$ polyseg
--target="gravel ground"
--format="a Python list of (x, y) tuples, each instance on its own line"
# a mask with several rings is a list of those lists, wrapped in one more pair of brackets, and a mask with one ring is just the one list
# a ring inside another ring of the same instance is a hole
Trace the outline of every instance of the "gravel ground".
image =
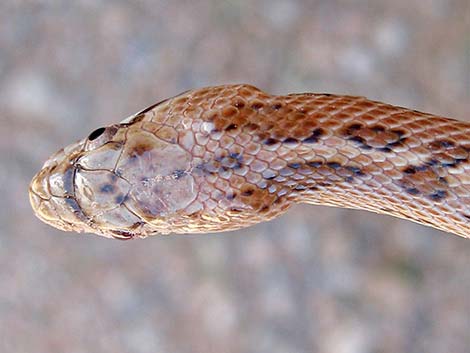
[(466, 0), (432, 0), (218, 1), (214, 0), (190, 1), (27, 1), (3, 0), (0, 4), (0, 204), (0, 352), (260, 352), (287, 353), (297, 352), (374, 353), (403, 352), (470, 352), (470, 241), (400, 220), (360, 212), (313, 206), (296, 207), (278, 220), (241, 231), (218, 235), (155, 237), (141, 241), (119, 242), (88, 235), (66, 234), (41, 223), (32, 215), (27, 196), (28, 182), (49, 155), (62, 146), (84, 136), (97, 127), (120, 120), (154, 102), (196, 86), (247, 81), (271, 93), (315, 91), (358, 95), (470, 121), (470, 2)]

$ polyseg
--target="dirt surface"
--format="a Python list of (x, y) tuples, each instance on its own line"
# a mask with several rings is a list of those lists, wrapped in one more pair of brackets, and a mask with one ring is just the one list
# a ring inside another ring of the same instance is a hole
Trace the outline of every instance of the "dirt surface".
[(125, 242), (102, 239), (96, 236), (61, 233), (35, 219), (26, 196), (28, 183), (47, 157), (59, 148), (86, 135), (97, 127), (115, 122), (159, 100), (194, 87), (246, 81), (272, 93), (311, 91), (352, 94), (470, 121), (470, 4), (469, 0), (290, 1), (286, 0), (244, 1), (21, 1), (7, 0), (0, 3), (0, 209), (0, 351), (5, 352), (287, 352), (383, 353), (392, 352), (467, 352), (470, 345), (470, 241), (396, 219), (359, 212), (314, 206), (296, 207), (280, 219), (242, 231), (215, 235), (157, 237)]

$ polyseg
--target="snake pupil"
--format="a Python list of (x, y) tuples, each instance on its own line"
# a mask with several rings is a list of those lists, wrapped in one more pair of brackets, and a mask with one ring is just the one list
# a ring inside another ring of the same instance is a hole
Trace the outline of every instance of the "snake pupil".
[(95, 140), (97, 138), (102, 135), (106, 128), (102, 127), (100, 128), (99, 128), (94, 131), (89, 135), (88, 140), (91, 141)]

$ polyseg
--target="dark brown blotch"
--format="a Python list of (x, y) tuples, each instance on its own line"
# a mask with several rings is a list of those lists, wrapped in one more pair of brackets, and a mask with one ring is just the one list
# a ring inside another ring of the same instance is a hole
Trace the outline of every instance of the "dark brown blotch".
[(243, 187), (241, 191), (241, 195), (244, 196), (252, 196), (254, 194), (255, 190), (252, 186), (247, 186), (249, 187)]
[(85, 222), (89, 222), (90, 220), (83, 212), (83, 211), (80, 206), (74, 198), (70, 197), (66, 197), (65, 199), (65, 203), (70, 209), (76, 217)]
[[(444, 168), (456, 167), (457, 166), (461, 164), (461, 163), (468, 162), (468, 158), (454, 158), (450, 161), (444, 157), (440, 160), (439, 161), (438, 157), (432, 160), (433, 166), (438, 166)], [(432, 162), (427, 162), (430, 163)]]
[(428, 198), (434, 201), (440, 201), (446, 198), (448, 195), (447, 191), (443, 190), (437, 190), (431, 194), (428, 195)]
[(407, 139), (408, 138), (403, 136), (406, 134), (406, 131), (399, 129), (394, 129), (390, 131), (396, 135), (395, 140), (388, 143), (385, 146), (377, 148), (377, 150), (388, 153), (393, 151), (394, 146), (395, 147), (402, 147)]
[(142, 142), (140, 143), (135, 145), (131, 151), (130, 152), (130, 156), (133, 157), (140, 156), (144, 154), (144, 153), (153, 149), (154, 147), (154, 145), (150, 143)]
[(392, 149), (390, 147), (386, 146), (384, 147), (379, 147), (375, 149), (378, 151), (388, 153), (392, 152)]
[(242, 159), (242, 155), (240, 153), (236, 152), (230, 152), (229, 156), (231, 157), (229, 158), (235, 159), (241, 161)]
[(438, 181), (439, 183), (444, 185), (448, 185), (448, 181), (446, 177), (440, 176), (439, 178), (438, 176)]
[(321, 161), (309, 161), (308, 160), (307, 165), (313, 168), (317, 168), (323, 165), (324, 163)]
[(360, 177), (361, 176), (365, 176), (365, 174), (362, 170), (361, 168), (353, 166), (346, 166), (347, 171), (348, 170), (355, 175)]
[(347, 139), (357, 144), (359, 148), (367, 150), (374, 148), (378, 151), (388, 153), (392, 152), (395, 147), (398, 147), (403, 145), (407, 138), (405, 137), (406, 131), (399, 129), (394, 129), (389, 131), (395, 135), (392, 141), (381, 146), (377, 147), (372, 147), (366, 140), (366, 139), (359, 135), (361, 130), (368, 131), (366, 130), (372, 131), (377, 134), (385, 133), (386, 129), (381, 125), (376, 125), (366, 128), (358, 123), (354, 123), (345, 128), (343, 132)]
[(270, 210), (270, 206), (268, 205), (263, 205), (259, 211), (261, 213), (266, 213)]
[(276, 178), (278, 176), (275, 173), (269, 174), (264, 173), (263, 175), (264, 179), (268, 180), (272, 180)]
[(363, 127), (362, 124), (357, 123), (353, 123), (345, 128), (342, 135), (349, 136), (356, 134), (356, 131), (360, 130)]
[(431, 163), (426, 162), (426, 163), (419, 165), (410, 165), (406, 167), (402, 170), (404, 174), (412, 175), (417, 173), (426, 171), (431, 167), (437, 164), (433, 162)]
[(374, 126), (370, 126), (370, 129), (375, 132), (378, 133), (380, 133), (385, 132), (386, 128), (384, 126), (380, 125), (372, 125)]
[(314, 136), (320, 138), (318, 137), (322, 137), (325, 133), (325, 130), (321, 128), (316, 128), (313, 132), (313, 134)]
[(297, 169), (301, 167), (301, 163), (291, 163), (287, 165), (288, 167), (293, 169)]
[(105, 184), (100, 187), (100, 192), (105, 193), (111, 193), (115, 192), (115, 185), (111, 184)]
[(470, 221), (470, 215), (464, 213), (460, 213), (463, 217)]
[(249, 123), (244, 127), (249, 131), (255, 131), (259, 130), (260, 126), (257, 124), (253, 123)]
[(284, 139), (282, 142), (285, 144), (295, 144), (299, 142), (298, 139), (289, 137), (289, 138)]
[(238, 126), (237, 124), (232, 124), (234, 123), (230, 124), (224, 129), (227, 131), (235, 130), (239, 127)]
[[(226, 171), (230, 169), (238, 169), (242, 168), (243, 164), (243, 158), (241, 154), (234, 152), (230, 152), (228, 156), (227, 156), (223, 154), (221, 156), (215, 157), (215, 160), (221, 168), (221, 170)], [(214, 167), (215, 169), (215, 164)]]
[(453, 141), (447, 140), (437, 140), (430, 143), (429, 146), (432, 150), (449, 149), (455, 147), (455, 143)]
[(232, 117), (238, 113), (238, 109), (232, 106), (228, 106), (230, 107), (227, 107), (222, 110), (222, 114), (225, 118), (229, 118)]
[(368, 145), (365, 140), (365, 139), (359, 136), (352, 136), (347, 139), (357, 144), (359, 148), (363, 149), (368, 150), (372, 149), (372, 146)]
[(406, 136), (405, 138), (401, 138), (400, 140), (395, 141), (388, 144), (387, 145), (388, 148), (393, 149), (395, 147), (399, 147), (403, 146), (406, 140), (407, 140)]
[(109, 178), (110, 182), (114, 183), (115, 182), (118, 180), (118, 175), (117, 175), (113, 173), (109, 175)]
[(120, 194), (116, 196), (115, 199), (116, 204), (120, 205), (125, 202), (127, 201), (128, 197), (129, 196), (122, 194)]
[(204, 162), (203, 163), (196, 165), (195, 170), (198, 171), (199, 171), (205, 174), (215, 175), (217, 170), (213, 164), (214, 163)]
[(237, 100), (234, 104), (235, 107), (239, 109), (241, 109), (245, 107), (245, 102), (244, 102), (240, 100), (238, 102)]
[(186, 172), (183, 170), (178, 170), (180, 169), (176, 170), (172, 173), (172, 174), (177, 181), (179, 179), (186, 175)]
[(320, 137), (321, 137), (325, 134), (325, 130), (321, 128), (316, 128), (309, 137), (306, 138), (302, 140), (302, 142), (307, 143), (314, 143), (318, 142)]
[(209, 122), (214, 122), (214, 119), (215, 121), (218, 117), (218, 113), (216, 112), (215, 112), (211, 114), (205, 119)]
[(251, 104), (251, 108), (255, 110), (259, 110), (263, 108), (264, 107), (264, 103), (260, 101), (256, 101)]
[(74, 198), (70, 197), (66, 197), (65, 199), (65, 203), (70, 207), (73, 213), (78, 214), (82, 213), (82, 211), (79, 205)]
[(336, 170), (340, 168), (341, 168), (341, 164), (336, 162), (328, 162), (327, 165), (329, 167)]
[(401, 129), (392, 129), (391, 132), (396, 134), (399, 137), (397, 138), (402, 138), (406, 133), (406, 131)]
[(414, 174), (418, 171), (417, 170), (415, 166), (409, 166), (404, 169), (403, 168), (403, 173), (408, 174)]
[(276, 139), (272, 138), (268, 138), (263, 141), (264, 144), (270, 146), (278, 143), (279, 141)]
[(307, 189), (307, 186), (306, 186), (302, 184), (297, 184), (293, 189), (297, 191), (302, 191)]
[(420, 193), (420, 192), (417, 188), (413, 187), (407, 187), (409, 188), (405, 188), (405, 191), (410, 194), (416, 196), (414, 195), (419, 195)]
[(237, 193), (233, 192), (231, 193), (229, 193), (226, 198), (229, 200), (233, 200), (237, 197)]
[(439, 161), (438, 160), (434, 158), (431, 158), (427, 160), (425, 164), (430, 167), (435, 167), (433, 166), (439, 165)]

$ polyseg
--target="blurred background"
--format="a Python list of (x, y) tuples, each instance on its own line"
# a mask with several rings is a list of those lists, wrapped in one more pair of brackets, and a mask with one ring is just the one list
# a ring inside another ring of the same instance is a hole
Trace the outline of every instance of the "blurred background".
[(0, 352), (274, 352), (352, 352), (470, 352), (470, 241), (400, 220), (355, 211), (309, 206), (296, 207), (278, 220), (241, 231), (222, 234), (158, 237), (126, 242), (114, 241), (89, 235), (62, 233), (40, 222), (31, 212), (27, 195), (28, 181), (51, 153), (103, 125), (116, 122), (157, 101), (194, 87), (237, 82), (251, 83), (272, 94), (309, 91), (352, 94), (470, 121), (470, 2), (466, 0), (375, 0), (153, 1), (28, 1), (2, 0), (0, 10)]

